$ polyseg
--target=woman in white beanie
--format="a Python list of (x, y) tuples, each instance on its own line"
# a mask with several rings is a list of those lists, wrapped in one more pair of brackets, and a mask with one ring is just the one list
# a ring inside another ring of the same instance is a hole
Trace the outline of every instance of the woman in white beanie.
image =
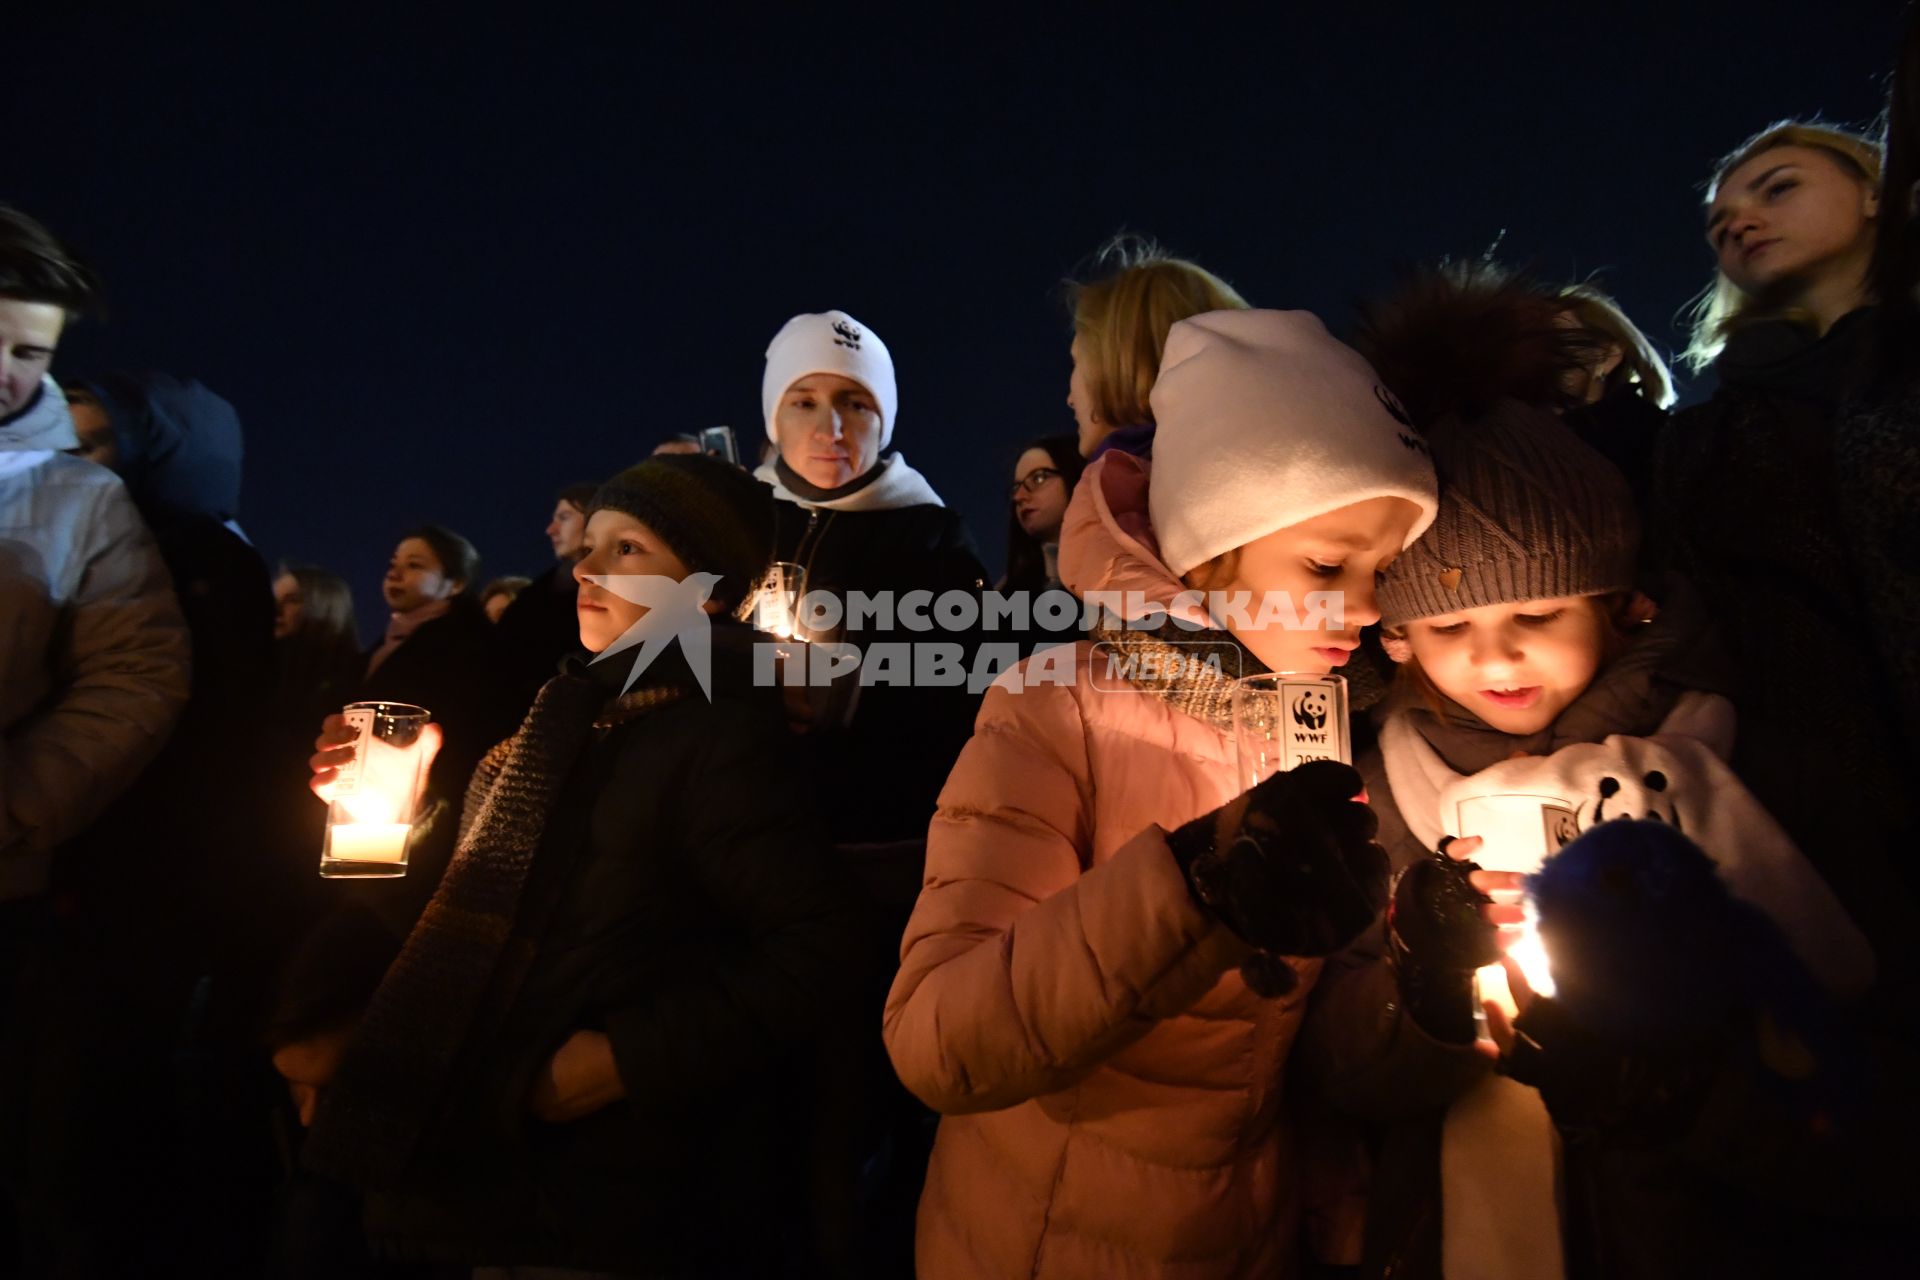
[[(779, 453), (754, 473), (774, 489), (776, 516), (776, 558), (804, 566), (807, 590), (837, 594), (924, 591), (981, 591), (988, 577), (965, 523), (893, 446), (899, 400), (892, 358), (881, 337), (843, 311), (796, 315), (784, 325), (768, 347), (761, 391), (767, 434)], [(836, 840), (861, 843), (923, 840), (939, 787), (970, 727), (975, 701), (961, 689), (912, 689), (879, 684), (863, 688), (852, 723), (835, 742), (837, 775), (860, 779), (860, 785), (834, 813)], [(891, 634), (869, 626), (835, 635), (864, 649), (875, 643), (940, 638), (916, 633)]]
[[(879, 334), (841, 310), (790, 318), (767, 347), (762, 393), (767, 436), (778, 453), (754, 473), (774, 490), (776, 559), (803, 565), (808, 593), (890, 595), (896, 606), (910, 593), (980, 592), (988, 578), (964, 521), (893, 446), (899, 400), (893, 361)], [(809, 733), (797, 767), (817, 777), (831, 837), (873, 890), (874, 924), (870, 1000), (879, 1002), (892, 967), (891, 943), (902, 931), (922, 869), (927, 832), (941, 785), (971, 730), (979, 699), (963, 685), (934, 687), (878, 682), (859, 686), (851, 717)], [(838, 1118), (834, 1100), (822, 1100), (823, 1130), (846, 1129), (841, 1155), (865, 1168), (858, 1177), (866, 1188), (846, 1236), (860, 1242), (860, 1269), (890, 1275), (908, 1267), (914, 1204), (925, 1162), (931, 1117), (898, 1087), (869, 1033), (820, 1074), (844, 1088), (837, 1102), (850, 1114)], [(867, 657), (877, 647), (954, 641), (954, 635), (904, 629), (893, 620), (849, 615), (834, 632), (809, 638), (852, 643)]]
[[(1470, 1047), (1440, 1044), (1403, 1017), (1378, 926), (1387, 872), (1355, 771), (1318, 761), (1240, 793), (1230, 727), (1230, 676), (1264, 669), (1326, 672), (1342, 664), (1374, 619), (1373, 580), (1433, 519), (1436, 480), (1427, 454), (1365, 362), (1305, 313), (1234, 311), (1203, 314), (1173, 325), (1151, 399), (1158, 430), (1152, 463), (1112, 450), (1091, 464), (1069, 507), (1061, 551), (1062, 578), (1072, 590), (1137, 592), (1149, 611), (1216, 626), (1181, 590), (1253, 592), (1251, 614), (1198, 634), (1103, 625), (1090, 643), (1044, 652), (988, 693), (973, 737), (948, 781), (929, 838), (926, 877), (885, 1012), (884, 1037), (902, 1081), (944, 1115), (920, 1208), (917, 1261), (921, 1277), (1258, 1277), (1294, 1275), (1303, 1220), (1330, 1227), (1339, 1215), (1312, 1213), (1286, 1098), (1305, 1069), (1348, 1106), (1437, 1104), (1486, 1070)], [(1292, 628), (1258, 625), (1263, 595), (1343, 592), (1345, 616)], [(1210, 641), (1224, 669), (1164, 678), (1176, 639)], [(1037, 665), (1066, 652), (1055, 680), (1036, 679)], [(1112, 650), (1135, 660), (1125, 680), (1106, 661)]]

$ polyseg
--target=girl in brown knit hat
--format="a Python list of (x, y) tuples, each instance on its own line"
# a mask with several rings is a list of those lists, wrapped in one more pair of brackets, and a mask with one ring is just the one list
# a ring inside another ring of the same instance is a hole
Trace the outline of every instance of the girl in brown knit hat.
[[(1617, 818), (1654, 819), (1677, 827), (1707, 850), (1731, 892), (1772, 916), (1803, 963), (1834, 996), (1857, 998), (1872, 981), (1873, 954), (1825, 883), (1725, 763), (1734, 731), (1732, 705), (1716, 691), (1706, 626), (1678, 582), (1647, 583), (1658, 604), (1637, 589), (1638, 520), (1623, 475), (1564, 422), (1566, 370), (1583, 363), (1593, 336), (1564, 324), (1558, 293), (1487, 268), (1430, 272), (1370, 316), (1360, 342), (1426, 435), (1440, 479), (1440, 511), (1427, 533), (1385, 571), (1378, 596), (1386, 648), (1404, 672), (1374, 752), (1359, 762), (1390, 853), (1403, 868), (1393, 919), (1416, 927), (1440, 849), (1471, 871), (1473, 887), (1496, 896), (1485, 912), (1512, 951), (1481, 980), (1508, 978), (1523, 1003), (1530, 979), (1551, 991), (1550, 976), (1520, 900), (1524, 874), (1580, 833)], [(1603, 1238), (1611, 1249), (1658, 1251), (1727, 1225), (1698, 1210), (1716, 1174), (1693, 1168), (1640, 1202), (1614, 1207), (1585, 1237), (1564, 1228), (1554, 1189), (1566, 1185), (1568, 1205), (1591, 1214), (1600, 1167), (1590, 1146), (1562, 1158), (1552, 1117), (1535, 1090), (1499, 1075), (1450, 1106), (1438, 1132), (1397, 1135), (1390, 1163), (1425, 1165), (1425, 1178), (1384, 1178), (1369, 1218), (1369, 1254), (1395, 1274), (1538, 1280), (1597, 1273), (1571, 1240)], [(1476, 1008), (1471, 962), (1408, 996), (1412, 1014), (1440, 1038), (1472, 1037)], [(1489, 1004), (1494, 1037), (1511, 1048), (1510, 1005)], [(1747, 1248), (1775, 1249), (1778, 1236), (1754, 1230)], [(1478, 960), (1493, 956), (1491, 923)], [(1727, 1274), (1769, 1273), (1728, 1263)]]

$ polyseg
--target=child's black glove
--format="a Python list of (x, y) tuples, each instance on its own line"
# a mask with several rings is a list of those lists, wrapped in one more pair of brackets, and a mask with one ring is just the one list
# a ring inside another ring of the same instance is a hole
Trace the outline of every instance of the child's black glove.
[(1294, 986), (1294, 975), (1281, 956), (1324, 956), (1351, 944), (1377, 917), (1386, 900), (1389, 865), (1384, 851), (1373, 841), (1379, 822), (1367, 805), (1355, 802), (1365, 788), (1357, 771), (1335, 761), (1315, 761), (1273, 777), (1251, 789), (1238, 828), (1222, 834), (1218, 809), (1177, 829), (1168, 840), (1195, 900), (1259, 953), (1241, 966), (1249, 985), (1261, 995), (1283, 995)]
[(1404, 869), (1397, 881), (1388, 915), (1390, 946), (1404, 1006), (1419, 1026), (1438, 1039), (1454, 1043), (1470, 1043), (1474, 1038), (1474, 970), (1498, 960), (1497, 928), (1482, 913), (1493, 900), (1470, 884), (1469, 875), (1479, 867), (1471, 861), (1456, 860), (1441, 852)]

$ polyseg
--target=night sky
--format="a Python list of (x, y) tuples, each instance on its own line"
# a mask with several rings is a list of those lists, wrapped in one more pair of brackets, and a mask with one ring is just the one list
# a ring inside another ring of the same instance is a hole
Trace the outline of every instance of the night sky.
[(1713, 158), (1776, 117), (1813, 114), (1863, 124), (1879, 111), (1900, 15), (1896, 4), (1471, 6), (1473, 16), (1225, 18), (1195, 4), (1063, 14), (979, 9), (952, 26), (908, 25), (865, 3), (777, 17), (733, 6), (528, 6), (519, 18), (395, 18), (384, 8), (195, 5), (192, 18), (122, 17), (105, 7), (58, 0), (8, 18), (3, 200), (32, 213), (89, 254), (108, 281), (111, 315), (70, 331), (56, 375), (145, 366), (195, 376), (236, 403), (249, 433), (241, 522), (267, 556), (318, 560), (354, 581), (365, 631), (378, 630), (377, 582), (396, 536), (427, 518), (466, 532), (494, 572), (537, 572), (550, 558), (541, 530), (558, 486), (607, 476), (671, 433), (731, 422), (751, 449), (763, 438), (758, 395), (764, 345), (790, 313), (843, 307), (886, 338), (901, 377), (897, 445), (968, 518), (991, 566), (1003, 556), (1005, 487), (1021, 440), (1071, 428), (1061, 278), (1116, 229), (1143, 231), (1221, 273), (1256, 305), (1314, 310), (1344, 331), (1354, 301), (1387, 286), (1397, 265), (1480, 252), (1504, 230), (1500, 257), (1563, 278), (1597, 272), (1659, 343), (1681, 345), (1671, 319), (1708, 276), (1696, 190)]

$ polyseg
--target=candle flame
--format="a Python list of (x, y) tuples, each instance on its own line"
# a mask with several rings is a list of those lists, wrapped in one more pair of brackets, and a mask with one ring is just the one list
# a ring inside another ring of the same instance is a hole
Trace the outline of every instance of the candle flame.
[(387, 824), (395, 821), (399, 806), (395, 799), (375, 789), (364, 786), (355, 792), (339, 798), (339, 802), (344, 806), (355, 821), (361, 823)]
[[(1556, 990), (1547, 953), (1530, 903), (1517, 939), (1506, 951), (1506, 956), (1516, 963), (1534, 995), (1552, 996)], [(1493, 1002), (1511, 1018), (1519, 1012), (1504, 965), (1496, 962), (1476, 970), (1481, 998)]]

